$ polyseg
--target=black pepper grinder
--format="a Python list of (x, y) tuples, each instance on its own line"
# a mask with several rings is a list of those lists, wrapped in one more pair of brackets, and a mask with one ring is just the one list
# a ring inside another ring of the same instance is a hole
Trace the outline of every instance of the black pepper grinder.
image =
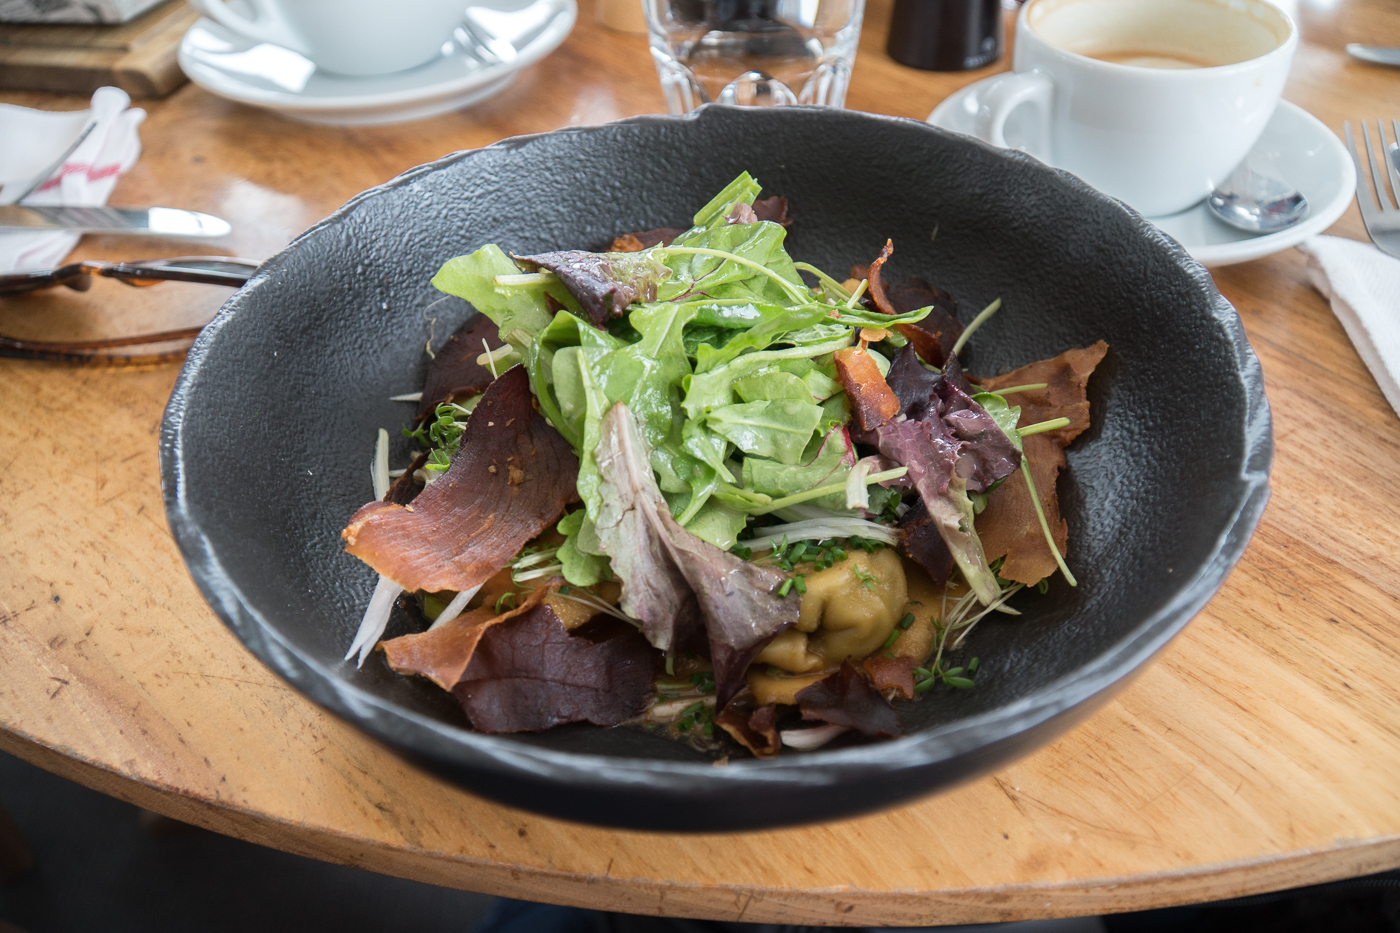
[(888, 53), (895, 61), (914, 68), (937, 71), (956, 71), (980, 68), (1001, 58), (1005, 47), (1003, 20), (1000, 0), (895, 0), (887, 48)]

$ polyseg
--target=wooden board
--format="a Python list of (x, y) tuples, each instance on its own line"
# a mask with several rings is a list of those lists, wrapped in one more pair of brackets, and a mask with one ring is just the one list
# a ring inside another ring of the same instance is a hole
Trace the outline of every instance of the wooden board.
[[(585, 828), (492, 805), (430, 777), (305, 700), (251, 657), (207, 609), (184, 569), (164, 519), (157, 468), (157, 428), (177, 367), (166, 365), (128, 371), (0, 361), (0, 729), (0, 747), (65, 776), (159, 812), (284, 850), (438, 884), (549, 901), (646, 913), (778, 922), (895, 925), (991, 921), (1132, 910), (1255, 893), (1400, 867), (1400, 476), (1400, 424), (1306, 275), (1301, 255), (1292, 251), (1216, 273), (1262, 361), (1277, 437), (1272, 499), (1250, 548), (1218, 596), (1122, 693), (1079, 727), (1037, 752), (950, 792), (863, 819), (775, 832), (683, 837)], [(406, 126), (342, 129), (301, 125), (188, 88), (150, 107), (143, 157), (112, 197), (126, 203), (168, 203), (225, 216), (235, 225), (226, 252), (265, 258), (355, 193), (444, 153), (571, 124), (598, 123), (664, 108), (645, 39), (601, 30), (586, 8), (570, 40), (498, 96), (470, 110)], [(1400, 73), (1349, 61), (1342, 50), (1357, 21), (1400, 35), (1400, 11), (1388, 0), (1347, 0), (1300, 10), (1306, 35), (1285, 95), (1340, 132), (1342, 120), (1394, 111)], [(0, 301), (0, 332), (57, 340), (184, 326), (214, 312), (228, 290), (171, 284), (139, 291), (105, 280), (88, 291)], [(889, 0), (872, 0), (848, 105), (921, 120), (947, 93), (988, 73), (929, 74), (898, 66), (882, 54)], [(89, 237), (77, 256), (112, 260), (209, 251), (209, 247)], [(74, 98), (10, 93), (3, 99), (28, 106), (74, 106)], [(1332, 232), (1363, 237), (1354, 207)]]
[(179, 0), (172, 0), (121, 26), (0, 24), (0, 88), (90, 93), (101, 86), (118, 86), (137, 99), (164, 97), (187, 81), (176, 60), (180, 40), (199, 14)]

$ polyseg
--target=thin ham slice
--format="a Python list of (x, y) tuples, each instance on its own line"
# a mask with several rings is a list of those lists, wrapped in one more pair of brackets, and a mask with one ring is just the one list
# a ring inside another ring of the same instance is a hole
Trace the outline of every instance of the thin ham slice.
[(406, 635), (380, 643), (391, 669), (398, 673), (419, 675), (431, 680), (443, 689), (450, 691), (461, 680), (482, 637), (488, 629), (532, 611), (551, 590), (547, 585), (533, 591), (519, 607), (504, 613), (497, 613), (492, 606), (485, 606), (463, 614), (443, 625), (424, 632)]
[(775, 704), (769, 704), (754, 710), (739, 705), (737, 701), (730, 704), (715, 718), (715, 722), (738, 742), (760, 759), (776, 757), (781, 750), (782, 741), (776, 726), (777, 716)]
[[(1056, 485), (1059, 474), (1067, 464), (1063, 449), (1089, 426), (1088, 379), (1107, 351), (1107, 344), (1100, 340), (1089, 347), (1070, 350), (1054, 358), (1039, 361), (982, 383), (990, 389), (1048, 382), (1048, 388), (1007, 395), (1008, 404), (1021, 406), (1020, 427), (1062, 417), (1071, 419), (1068, 427), (1024, 438), (1023, 447), (1052, 536), (1062, 555), (1067, 545), (1067, 525), (1060, 515)], [(985, 511), (977, 518), (976, 527), (988, 559), (1006, 558), (998, 574), (1003, 578), (1032, 585), (1054, 573), (1058, 567), (1040, 526), (1025, 479), (1018, 472), (989, 494)]]
[(862, 347), (849, 347), (835, 352), (834, 359), (839, 379), (847, 394), (857, 427), (864, 432), (873, 431), (900, 413), (900, 403), (871, 356)]
[(578, 461), (570, 446), (536, 410), (524, 366), (515, 366), (492, 384), (468, 421), (460, 447), (447, 472), (406, 505), (377, 501), (360, 508), (342, 533), (348, 551), (408, 591), (464, 591), (484, 582), (514, 558), (525, 544), (557, 521), (570, 503), (578, 501), (576, 485)]
[(902, 314), (927, 307), (932, 309), (922, 321), (912, 324), (900, 324), (895, 327), (911, 344), (919, 356), (931, 365), (942, 367), (947, 355), (964, 329), (957, 319), (958, 302), (952, 296), (921, 278), (905, 277), (888, 286), (884, 283), (883, 267), (893, 253), (892, 241), (887, 240), (879, 256), (865, 271), (870, 301), (880, 312), (890, 315)]
[(489, 369), (475, 362), (483, 352), (499, 348), (503, 343), (499, 338), (497, 325), (484, 314), (477, 314), (465, 322), (442, 346), (429, 363), (416, 417), (420, 419), (433, 413), (437, 405), (444, 401), (467, 398), (483, 393), (495, 378)]

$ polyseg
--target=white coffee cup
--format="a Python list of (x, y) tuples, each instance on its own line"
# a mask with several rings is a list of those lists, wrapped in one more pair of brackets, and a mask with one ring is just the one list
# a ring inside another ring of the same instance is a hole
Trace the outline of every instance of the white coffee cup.
[(245, 36), (288, 48), (305, 56), (323, 70), (345, 75), (380, 75), (406, 70), (423, 64), (439, 56), (468, 7), (466, 0), (245, 0), (253, 15), (245, 16), (221, 0), (189, 0), (192, 6), (224, 27)]
[(1025, 123), (1026, 106), (1033, 115), (1030, 135), (1017, 146), (1055, 166), (1064, 169), (1149, 216), (1173, 214), (1200, 202), (1241, 163), (1268, 123), (1278, 101), (1298, 40), (1294, 21), (1266, 0), (1029, 0), (1020, 9), (1015, 32), (1014, 71), (992, 82), (982, 94), (976, 123), (979, 137), (1006, 147), (1008, 119)]

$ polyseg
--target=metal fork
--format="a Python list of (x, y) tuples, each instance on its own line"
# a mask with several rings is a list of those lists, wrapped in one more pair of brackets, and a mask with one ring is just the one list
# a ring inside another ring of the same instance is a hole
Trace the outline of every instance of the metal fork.
[(1390, 255), (1400, 258), (1400, 121), (1392, 120), (1392, 140), (1387, 144), (1383, 120), (1376, 120), (1378, 143), (1373, 147), (1368, 126), (1364, 121), (1361, 125), (1363, 141), (1370, 170), (1368, 174), (1358, 153), (1350, 122), (1344, 123), (1346, 143), (1357, 169), (1357, 202), (1367, 233), (1378, 248)]

